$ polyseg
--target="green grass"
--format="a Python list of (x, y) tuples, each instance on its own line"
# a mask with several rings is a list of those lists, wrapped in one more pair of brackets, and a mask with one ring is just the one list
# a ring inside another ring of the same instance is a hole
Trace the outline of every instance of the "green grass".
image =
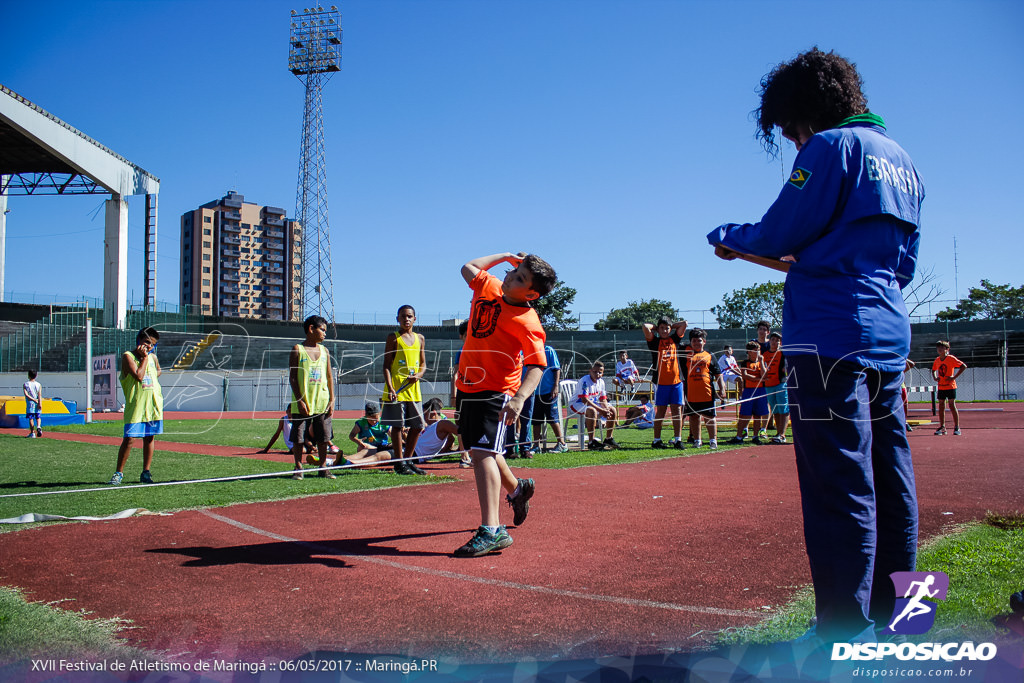
[(125, 645), (117, 634), (130, 627), (128, 620), (88, 618), (89, 613), (83, 610), (73, 611), (73, 602), (67, 601), (57, 604), (29, 602), (18, 588), (0, 587), (0, 664), (9, 664), (45, 654), (48, 659), (137, 660), (155, 660), (152, 653)]
[[(301, 481), (276, 477), (176, 486), (135, 487), (141, 468), (141, 449), (134, 449), (125, 469), (125, 486), (106, 487), (115, 467), (117, 447), (43, 439), (31, 439), (3, 434), (0, 438), (0, 495), (59, 491), (63, 494), (0, 498), (0, 518), (8, 518), (31, 512), (70, 516), (102, 516), (130, 508), (144, 508), (155, 512), (230, 505), (236, 503), (278, 500), (302, 496), (443, 481), (444, 477), (416, 478), (404, 477), (387, 470), (364, 469), (344, 471), (334, 481), (310, 475)], [(290, 470), (289, 464), (249, 458), (212, 456), (157, 451), (152, 468), (157, 483), (250, 475)], [(26, 527), (22, 525), (0, 525), (0, 533)], [(72, 491), (93, 488), (103, 489), (78, 493)]]
[[(1016, 512), (1002, 515), (989, 514), (984, 521), (963, 525), (953, 532), (930, 540), (919, 550), (917, 571), (942, 571), (950, 577), (947, 598), (939, 603), (935, 625), (925, 634), (907, 637), (912, 642), (936, 642), (989, 641), (1007, 632), (992, 620), (1010, 614), (1009, 595), (1022, 589), (1020, 569), (1024, 564), (1024, 515)], [(803, 634), (815, 612), (813, 590), (808, 586), (799, 590), (790, 602), (778, 609), (773, 616), (754, 626), (726, 630), (719, 634), (717, 645), (760, 644), (791, 640)]]

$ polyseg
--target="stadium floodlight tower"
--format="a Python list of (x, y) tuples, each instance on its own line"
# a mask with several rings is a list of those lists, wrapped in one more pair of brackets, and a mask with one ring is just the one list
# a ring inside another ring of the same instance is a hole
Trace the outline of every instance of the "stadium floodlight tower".
[[(339, 11), (335, 5), (326, 10), (319, 6), (303, 9), (301, 13), (291, 10), (288, 69), (306, 86), (296, 205), (296, 217), (302, 227), (302, 274), (301, 301), (296, 301), (293, 310), (304, 311), (304, 315), (320, 315), (333, 323), (335, 315), (333, 296), (332, 268), (327, 199), (323, 120), (322, 89), (333, 73), (341, 70), (341, 31)], [(297, 298), (292, 286), (291, 298)]]

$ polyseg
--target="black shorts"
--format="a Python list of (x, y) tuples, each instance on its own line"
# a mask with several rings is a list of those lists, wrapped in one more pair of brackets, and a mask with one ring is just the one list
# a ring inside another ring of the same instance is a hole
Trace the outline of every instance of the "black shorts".
[(507, 403), (510, 397), (506, 394), (496, 391), (466, 392), (458, 391), (456, 398), (456, 406), (458, 413), (458, 425), (461, 443), (464, 448), (499, 453), (505, 452), (506, 432), (508, 428), (500, 418), (502, 409)]
[(324, 413), (303, 417), (293, 417), (292, 422), (292, 427), (290, 438), (293, 444), (301, 444), (309, 441), (315, 444), (325, 443), (333, 438), (332, 419)]
[(956, 400), (956, 389), (939, 389), (937, 392), (937, 398), (939, 399)]
[(687, 402), (685, 411), (684, 412), (685, 415), (698, 415), (708, 419), (712, 419), (716, 417), (715, 400), (705, 402)]

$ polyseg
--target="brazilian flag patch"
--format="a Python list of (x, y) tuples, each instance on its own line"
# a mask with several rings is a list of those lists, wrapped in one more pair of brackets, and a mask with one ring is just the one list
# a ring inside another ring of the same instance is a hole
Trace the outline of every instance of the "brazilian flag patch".
[(805, 169), (797, 167), (792, 173), (788, 182), (798, 189), (802, 189), (811, 176), (811, 172)]

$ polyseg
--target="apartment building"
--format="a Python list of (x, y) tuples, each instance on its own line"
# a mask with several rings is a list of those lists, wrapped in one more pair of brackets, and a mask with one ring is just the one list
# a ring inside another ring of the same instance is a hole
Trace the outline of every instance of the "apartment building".
[(283, 209), (245, 202), (243, 195), (230, 190), (227, 195), (183, 214), (181, 218), (181, 271), (180, 302), (205, 315), (288, 320), (301, 319), (301, 265), (302, 231), (299, 222), (287, 219)]

